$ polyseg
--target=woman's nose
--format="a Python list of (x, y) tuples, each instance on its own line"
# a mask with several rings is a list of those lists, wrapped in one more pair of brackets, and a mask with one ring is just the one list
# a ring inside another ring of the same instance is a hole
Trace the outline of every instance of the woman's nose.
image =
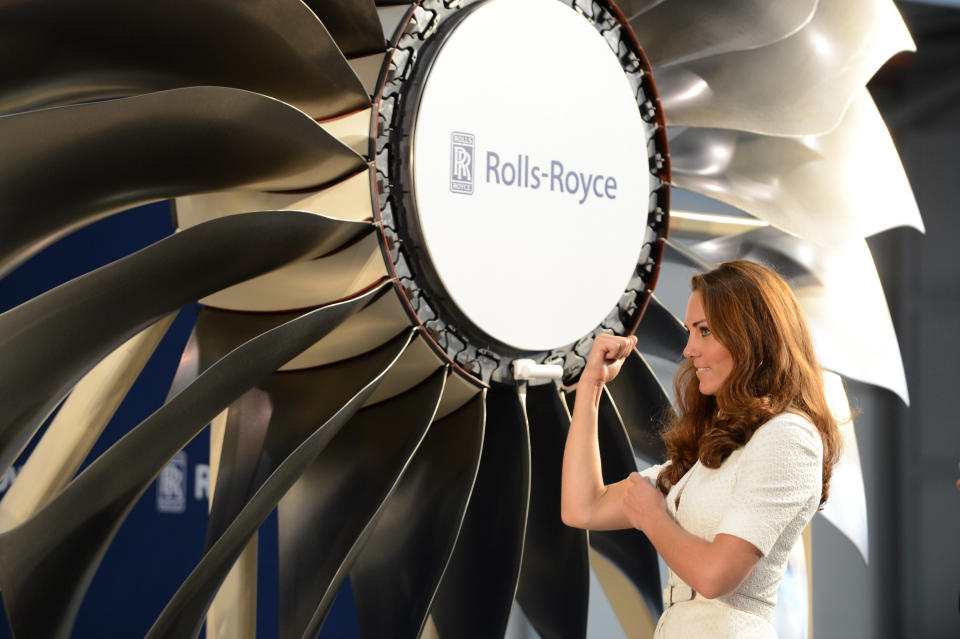
[(688, 338), (687, 343), (683, 351), (683, 356), (689, 359), (696, 357), (698, 353), (696, 351), (695, 345), (693, 342), (694, 339), (692, 333)]

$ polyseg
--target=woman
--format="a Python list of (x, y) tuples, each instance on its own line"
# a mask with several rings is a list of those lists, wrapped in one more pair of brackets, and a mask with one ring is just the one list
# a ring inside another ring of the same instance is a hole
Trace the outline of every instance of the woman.
[(685, 321), (690, 336), (674, 383), (677, 412), (664, 435), (669, 461), (610, 485), (603, 485), (597, 435), (597, 410), (603, 385), (615, 377), (637, 339), (602, 335), (596, 339), (578, 385), (577, 398), (564, 452), (562, 486), (562, 518), (568, 526), (598, 530), (634, 527), (644, 532), (669, 567), (669, 582), (664, 592), (664, 611), (654, 636), (662, 639), (688, 637), (776, 638), (770, 621), (789, 552), (819, 506), (827, 499), (832, 468), (839, 456), (840, 435), (824, 398), (821, 373), (798, 303), (786, 283), (770, 269), (749, 261), (732, 261), (693, 279)]

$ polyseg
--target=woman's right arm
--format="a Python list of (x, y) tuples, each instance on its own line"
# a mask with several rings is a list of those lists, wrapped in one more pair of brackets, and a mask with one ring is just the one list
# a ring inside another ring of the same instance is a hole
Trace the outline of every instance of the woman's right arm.
[(598, 408), (604, 384), (614, 378), (636, 343), (636, 337), (619, 337), (602, 334), (596, 338), (577, 387), (576, 400), (564, 450), (561, 493), (561, 518), (565, 524), (572, 527), (596, 530), (622, 529), (631, 527), (622, 510), (622, 502), (630, 483), (627, 478), (614, 484), (603, 485), (598, 437)]

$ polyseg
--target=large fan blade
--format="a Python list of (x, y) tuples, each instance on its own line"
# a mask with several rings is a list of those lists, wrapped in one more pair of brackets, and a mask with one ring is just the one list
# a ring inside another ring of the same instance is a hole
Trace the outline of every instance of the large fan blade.
[(772, 3), (766, 0), (670, 0), (647, 10), (630, 23), (653, 68), (727, 52), (759, 48), (779, 41), (796, 32), (812, 19), (818, 0), (794, 0), (790, 2)]
[[(359, 490), (349, 493), (355, 507), (373, 512), (395, 486), (399, 475), (423, 438), (442, 390), (444, 373), (440, 372), (417, 392), (404, 397), (405, 404), (356, 413), (388, 371), (384, 370), (299, 446), (274, 471), (204, 557), (167, 605), (147, 635), (147, 639), (170, 639), (195, 638), (199, 634), (205, 613), (217, 590), (253, 533), (280, 501), (294, 500), (297, 510), (306, 509), (302, 487), (308, 483), (313, 505), (324, 503), (323, 491), (315, 481), (317, 468), (322, 470), (325, 491), (337, 493), (343, 491), (336, 481), (348, 478), (350, 469), (365, 478), (380, 477), (379, 481), (368, 481), (367, 488), (373, 498)], [(348, 537), (348, 525), (342, 518), (325, 524)], [(384, 421), (397, 414), (406, 415), (408, 422), (393, 423), (394, 428), (383, 429)], [(379, 446), (366, 446), (372, 453), (365, 458), (359, 449), (375, 438)], [(348, 473), (333, 473), (342, 469), (343, 459), (350, 459)], [(316, 528), (298, 529), (300, 535), (316, 533)], [(281, 540), (281, 567), (287, 564)], [(296, 552), (310, 551), (301, 544)], [(313, 549), (328, 548), (322, 542)]]
[(243, 186), (277, 189), (312, 187), (348, 176), (365, 168), (364, 160), (301, 112), (279, 101), (241, 90), (216, 87), (194, 87), (117, 100), (50, 109), (0, 118), (0, 133), (5, 151), (0, 167), (0, 220), (3, 226), (0, 242), (0, 271), (7, 270), (70, 231), (116, 211), (142, 203), (185, 194)]
[(667, 359), (675, 362), (683, 359), (683, 353), (688, 337), (688, 333), (683, 323), (670, 312), (655, 296), (651, 294), (636, 334), (638, 341), (636, 347), (638, 351)]
[(852, 414), (842, 380), (837, 374), (823, 371), (825, 394), (832, 413), (838, 424), (843, 440), (843, 446), (840, 460), (834, 468), (830, 485), (830, 496), (820, 512), (829, 521), (855, 545), (866, 564), (869, 556), (867, 511), (863, 476)]
[(771, 137), (719, 129), (687, 129), (671, 141), (672, 184), (738, 207), (788, 232), (821, 244), (832, 245), (863, 238), (889, 228), (906, 225), (923, 230), (920, 214), (896, 150), (867, 89), (859, 91), (839, 126), (827, 135), (795, 139)]
[(249, 341), (214, 364), (195, 381), (110, 448), (63, 490), (57, 497), (26, 522), (0, 536), (0, 587), (11, 625), (18, 638), (67, 637), (85, 591), (104, 553), (127, 513), (166, 463), (224, 408), (254, 384), (328, 332), (351, 313), (368, 303), (376, 293), (372, 292), (349, 301), (319, 309)]
[(231, 0), (169, 0), (161, 4), (132, 4), (118, 0), (90, 0), (80, 4), (66, 0), (52, 0), (39, 4), (6, 0), (0, 4), (0, 42), (5, 43), (0, 58), (0, 112), (4, 112), (188, 86), (205, 85), (233, 86), (274, 96), (320, 118), (362, 109), (369, 105), (368, 96), (326, 29), (300, 1), (250, 0), (238, 3)]
[(632, 582), (610, 561), (591, 548), (590, 557), (591, 566), (606, 598), (618, 619), (627, 639), (650, 639), (654, 636), (657, 619), (656, 613), (649, 610), (643, 597)]
[(715, 266), (674, 240), (667, 239), (665, 242), (665, 248), (663, 256), (664, 261), (686, 267), (701, 272), (712, 270)]
[(884, 61), (898, 51), (914, 49), (913, 42), (894, 4), (888, 0), (820, 0), (813, 19), (797, 33), (786, 39), (766, 47), (717, 55), (662, 69), (657, 73), (656, 82), (668, 125), (711, 127), (741, 130), (770, 135), (810, 135), (827, 133), (839, 123), (852, 99)]
[[(327, 336), (282, 366), (279, 370), (294, 370), (324, 365), (358, 356), (386, 343), (405, 331), (410, 325), (408, 317), (404, 311), (395, 292), (386, 287), (380, 295), (366, 307), (352, 316)], [(296, 317), (298, 313), (239, 313), (208, 308), (202, 308), (199, 313), (196, 325), (187, 344), (171, 386), (171, 395), (181, 389), (211, 363), (243, 342)]]
[(514, 388), (494, 384), (487, 393), (487, 418), (480, 466), (464, 522), (452, 556), (431, 609), (440, 637), (489, 639), (503, 636), (517, 586), (524, 544), (530, 489), (530, 440), (523, 409)]
[(622, 11), (625, 17), (631, 21), (644, 12), (662, 3), (664, 0), (618, 0), (616, 4)]
[(209, 548), (227, 528), (251, 497), (286, 458), (349, 400), (382, 371), (396, 368), (402, 351), (408, 348), (409, 335), (400, 335), (389, 343), (360, 357), (322, 367), (273, 374), (248, 392), (230, 407), (207, 529), (205, 547)]
[(386, 47), (384, 37), (373, 0), (305, 0), (305, 2), (321, 21), (334, 39), (344, 56), (350, 58), (383, 52)]
[(365, 639), (404, 638), (413, 639), (419, 636), (426, 620), (429, 608), (457, 539), (479, 466), (484, 427), (484, 395), (477, 395), (461, 409), (431, 426), (426, 438), (403, 476), (395, 494), (389, 500), (365, 547), (349, 574), (362, 634)]
[[(815, 276), (790, 280), (791, 285), (802, 309), (815, 344), (820, 364), (843, 375), (892, 390), (909, 404), (909, 397), (897, 339), (876, 268), (866, 242), (859, 240), (827, 249), (768, 227), (733, 236), (711, 240), (695, 245), (694, 250), (710, 259), (721, 261), (738, 258), (752, 258), (777, 264), (784, 262), (803, 265)], [(850, 321), (850, 317), (871, 317), (866, 327)]]
[(620, 418), (625, 427), (635, 454), (652, 463), (661, 463), (666, 457), (666, 449), (660, 434), (661, 427), (665, 420), (669, 418), (672, 410), (669, 398), (647, 363), (635, 349), (627, 358), (617, 377), (607, 384), (613, 403)]
[[(18, 367), (8, 367), (0, 371), (0, 392), (5, 418), (0, 436), (4, 449), (3, 463), (9, 464), (29, 438), (42, 418), (81, 374), (109, 350), (163, 314), (181, 306), (202, 295), (292, 261), (323, 253), (369, 225), (334, 221), (312, 214), (289, 212), (261, 212), (217, 220), (169, 237), (135, 254), (62, 285), (0, 316), (4, 339), (0, 343), (0, 352), (7, 361), (18, 361)], [(55, 356), (61, 364), (51, 372), (46, 363)], [(246, 254), (246, 260), (230, 259), (237, 251)], [(115, 309), (104, 316), (103, 308)], [(74, 339), (77, 333), (85, 339)]]
[(529, 420), (531, 457), (531, 494), (522, 564), (516, 599), (542, 639), (582, 639), (586, 636), (589, 593), (589, 566), (586, 531), (565, 526), (560, 518), (560, 479), (565, 436), (571, 420), (559, 390), (552, 384), (531, 387), (527, 390), (526, 411)]
[(0, 468), (7, 468), (66, 390), (93, 364), (132, 335), (165, 314), (207, 294), (298, 259), (314, 257), (368, 226), (364, 223), (335, 221), (313, 214), (287, 211), (252, 213), (215, 220), (174, 235), (100, 269), (73, 280), (0, 315), (0, 360), (18, 364), (0, 368)]
[(42, 438), (18, 474), (18, 479), (0, 502), (0, 530), (7, 530), (25, 521), (65, 486), (74, 475), (123, 400), (176, 316), (171, 314), (130, 339), (90, 370), (73, 389), (47, 428)]
[(359, 552), (375, 528), (377, 520), (428, 429), (440, 398), (446, 372), (441, 370), (410, 392), (362, 410), (309, 468), (281, 501), (279, 509), (280, 557), (280, 638), (315, 637)]

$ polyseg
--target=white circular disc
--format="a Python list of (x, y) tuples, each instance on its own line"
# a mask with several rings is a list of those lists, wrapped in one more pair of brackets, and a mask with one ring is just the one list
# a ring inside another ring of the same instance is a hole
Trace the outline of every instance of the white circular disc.
[(413, 186), (420, 227), (432, 263), (453, 302), (476, 326), (507, 345), (524, 350), (550, 350), (578, 340), (599, 324), (618, 302), (634, 272), (646, 235), (650, 177), (648, 169), (646, 129), (628, 79), (606, 41), (584, 17), (557, 0), (492, 0), (463, 19), (443, 44), (424, 84), (413, 137)]

